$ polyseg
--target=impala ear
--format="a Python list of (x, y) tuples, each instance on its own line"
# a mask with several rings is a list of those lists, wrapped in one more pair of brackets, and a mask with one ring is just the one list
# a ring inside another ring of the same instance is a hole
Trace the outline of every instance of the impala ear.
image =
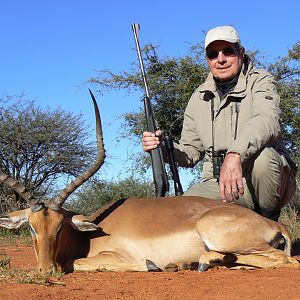
[(28, 209), (20, 210), (13, 212), (7, 214), (3, 216), (0, 216), (0, 226), (3, 227), (10, 229), (15, 229), (19, 227), (24, 223), (27, 222), (29, 217), (32, 211), (29, 207)]
[(66, 219), (66, 221), (76, 229), (80, 231), (95, 231), (99, 229), (99, 227), (95, 224), (86, 219), (88, 218), (88, 217), (81, 215), (75, 215), (70, 219)]

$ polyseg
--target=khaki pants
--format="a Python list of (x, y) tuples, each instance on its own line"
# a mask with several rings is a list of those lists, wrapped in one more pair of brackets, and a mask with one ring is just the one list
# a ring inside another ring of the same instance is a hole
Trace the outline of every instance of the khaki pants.
[[(296, 188), (295, 173), (290, 167), (284, 156), (279, 154), (274, 148), (264, 148), (260, 153), (243, 167), (244, 181), (244, 195), (234, 202), (237, 204), (248, 208), (266, 217), (274, 220), (278, 220), (281, 208), (291, 200), (295, 193)], [(219, 189), (218, 183), (215, 179), (211, 179), (193, 186), (183, 194), (186, 196), (200, 196), (220, 200)]]

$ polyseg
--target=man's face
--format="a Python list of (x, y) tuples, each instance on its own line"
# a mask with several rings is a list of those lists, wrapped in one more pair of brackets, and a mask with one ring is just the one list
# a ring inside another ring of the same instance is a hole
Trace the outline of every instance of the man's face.
[(206, 56), (210, 69), (212, 73), (215, 78), (222, 81), (226, 81), (231, 79), (238, 74), (241, 69), (244, 56), (244, 50), (242, 47), (238, 48), (233, 44), (229, 42), (219, 40), (213, 42), (207, 47), (206, 52)]

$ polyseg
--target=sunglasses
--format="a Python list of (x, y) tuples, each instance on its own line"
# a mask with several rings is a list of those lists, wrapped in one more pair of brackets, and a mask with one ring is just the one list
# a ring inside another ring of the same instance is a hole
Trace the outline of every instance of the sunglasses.
[(219, 52), (222, 52), (224, 56), (226, 56), (227, 57), (236, 55), (237, 52), (235, 48), (229, 47), (227, 47), (221, 50), (214, 50), (206, 51), (206, 55), (210, 60), (218, 58)]

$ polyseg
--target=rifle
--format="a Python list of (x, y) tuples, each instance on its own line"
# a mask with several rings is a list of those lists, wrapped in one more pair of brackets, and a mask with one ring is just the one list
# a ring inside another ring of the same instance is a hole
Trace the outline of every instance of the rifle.
[[(147, 130), (150, 132), (155, 133), (158, 128), (155, 118), (152, 106), (150, 100), (148, 85), (147, 80), (140, 48), (138, 36), (138, 32), (140, 28), (139, 24), (133, 22), (132, 28), (135, 40), (137, 52), (139, 60), (144, 86), (145, 93), (144, 100), (144, 105), (146, 117), (147, 126)], [(150, 151), (155, 189), (156, 189), (156, 197), (164, 197), (166, 192), (169, 191), (169, 184), (168, 179), (164, 165), (163, 156), (161, 146), (157, 147), (157, 148)], [(173, 148), (173, 141), (171, 137), (167, 136), (164, 140), (166, 147), (169, 159), (170, 169), (174, 183), (175, 195), (182, 195), (183, 193), (182, 187), (179, 178), (177, 167), (175, 160)]]

